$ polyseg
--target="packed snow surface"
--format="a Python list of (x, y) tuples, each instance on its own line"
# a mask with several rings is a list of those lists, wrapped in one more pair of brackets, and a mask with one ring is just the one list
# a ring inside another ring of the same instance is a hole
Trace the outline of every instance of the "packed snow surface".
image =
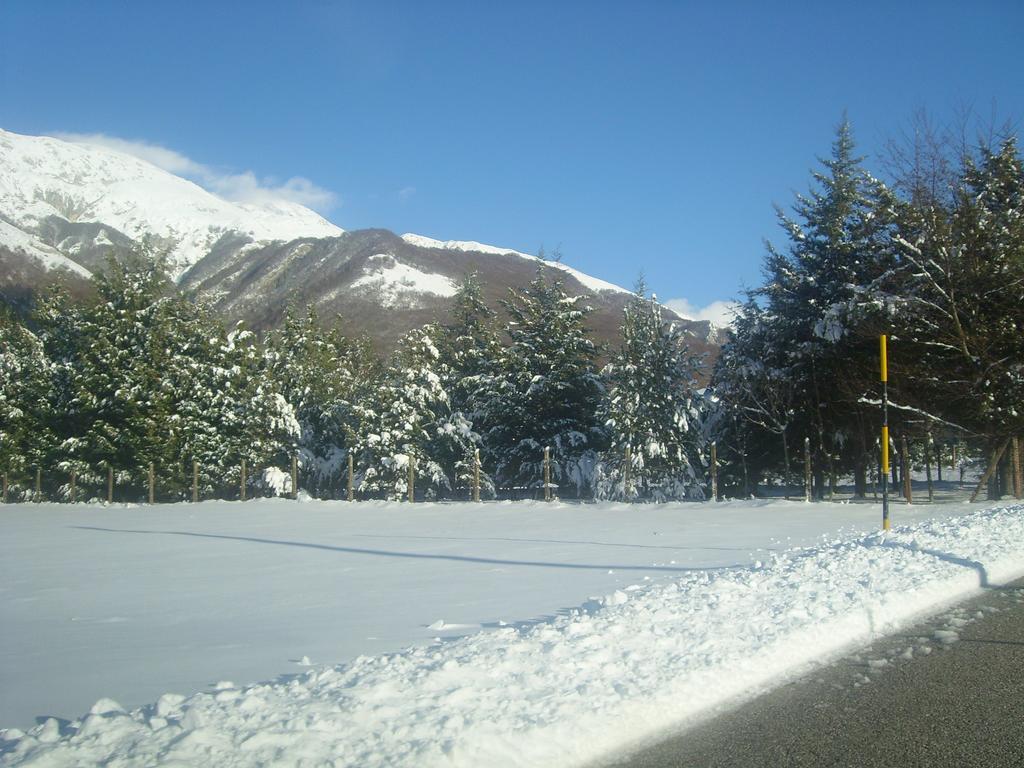
[(10, 505), (0, 513), (0, 605), (3, 721), (14, 727), (0, 733), (0, 760), (10, 765), (152, 765), (521, 766), (583, 764), (750, 694), (961, 598), (1024, 574), (1024, 505), (979, 509), (957, 504), (893, 508), (899, 526), (887, 534), (877, 531), (878, 505), (742, 502), (651, 506), (534, 504), (300, 504), (276, 501), (142, 507)]
[(162, 245), (168, 245), (175, 278), (203, 257), (224, 233), (241, 232), (258, 241), (282, 240), (289, 241), (301, 237), (332, 237), (344, 232), (308, 208), (290, 202), (232, 203), (194, 184), (135, 157), (104, 146), (73, 143), (53, 138), (20, 135), (0, 129), (0, 215), (30, 235), (47, 216), (57, 216), (72, 222), (94, 222), (108, 225), (137, 240), (148, 234), (162, 239)]

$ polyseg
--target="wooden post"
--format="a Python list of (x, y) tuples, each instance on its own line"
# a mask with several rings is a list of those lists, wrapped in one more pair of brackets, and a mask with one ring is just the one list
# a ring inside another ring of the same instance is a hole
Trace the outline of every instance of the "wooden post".
[(415, 495), (415, 480), (414, 459), (411, 453), (408, 456), (407, 466), (408, 470), (407, 488), (408, 492), (408, 503), (414, 503)]
[(551, 500), (550, 475), (550, 448), (545, 446), (544, 451), (543, 467), (544, 487), (544, 498), (546, 502)]
[(927, 437), (927, 442), (925, 452), (925, 462), (928, 498), (929, 503), (933, 503), (934, 499), (931, 466), (931, 453), (933, 446), (932, 435), (929, 433)]
[(474, 465), (473, 488), (473, 502), (480, 502), (480, 452), (478, 448), (474, 450)]
[(880, 334), (880, 380), (882, 392), (882, 415), (880, 467), (879, 471), (882, 487), (882, 500), (883, 514), (882, 527), (883, 531), (888, 531), (891, 527), (889, 504), (888, 479), (889, 465), (889, 432), (888, 409), (887, 339), (887, 334)]
[(348, 469), (347, 492), (347, 497), (350, 502), (354, 501), (354, 460), (352, 454), (349, 452), (348, 459)]
[(246, 501), (246, 460), (242, 457), (240, 464), (240, 501)]
[(710, 454), (711, 487), (712, 495), (712, 500), (717, 502), (719, 497), (718, 490), (717, 455), (717, 442), (713, 441), (711, 445)]
[(943, 457), (942, 450), (942, 443), (940, 442), (936, 444), (936, 457), (937, 479), (941, 483), (943, 479), (942, 474), (942, 461)]
[(298, 488), (298, 470), (297, 455), (293, 455), (291, 461), (291, 474), (292, 496), (293, 500), (297, 500)]
[(1024, 473), (1022, 473), (1022, 467), (1021, 444), (1019, 437), (1015, 436), (1012, 439), (1013, 461), (1014, 489), (1014, 494), (1016, 499), (1021, 499), (1024, 494)]
[(8, 474), (5, 470), (2, 475), (2, 503), (6, 504), (8, 497)]
[(901, 436), (900, 464), (903, 486), (904, 496), (908, 504), (912, 504), (912, 495), (911, 464), (909, 458), (909, 452), (907, 439), (905, 432)]
[(193, 463), (193, 475), (192, 498), (193, 503), (197, 503), (199, 500), (198, 480), (199, 476), (199, 468), (198, 461), (194, 460)]
[(993, 452), (986, 470), (972, 494), (969, 501), (974, 502), (981, 490), (987, 483), (992, 474), (995, 472), (1010, 441), (1007, 439)]
[(627, 502), (630, 498), (631, 472), (632, 456), (631, 445), (626, 445), (624, 453), (624, 495)]
[(70, 473), (70, 503), (76, 503), (76, 472), (73, 468)]
[(805, 502), (811, 502), (811, 461), (810, 442), (809, 437), (805, 437), (804, 445), (805, 451)]
[(107, 501), (108, 505), (112, 504), (113, 494), (113, 488), (114, 482), (112, 464), (108, 463), (108, 486)]
[(41, 468), (37, 467), (35, 489), (35, 496), (33, 501), (38, 503), (42, 501), (41, 490)]
[(958, 455), (959, 441), (959, 437), (957, 442), (953, 444), (952, 451), (951, 471), (959, 469), (958, 475), (959, 475), (958, 485), (961, 489), (963, 486), (963, 478), (964, 474), (959, 462), (963, 459)]
[(838, 457), (831, 455), (829, 457), (830, 485), (829, 490), (829, 499), (830, 501), (834, 500), (836, 489), (836, 472), (835, 463)]
[(150, 462), (148, 469), (149, 499), (149, 504), (152, 505), (155, 503), (155, 467), (154, 462)]

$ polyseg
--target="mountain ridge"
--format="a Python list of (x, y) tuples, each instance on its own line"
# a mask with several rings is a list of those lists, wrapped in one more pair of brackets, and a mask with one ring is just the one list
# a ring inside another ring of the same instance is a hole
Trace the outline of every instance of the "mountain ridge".
[[(84, 283), (111, 253), (117, 257), (137, 248), (146, 237), (156, 250), (166, 252), (172, 276), (181, 289), (202, 297), (228, 318), (262, 330), (277, 327), (287, 307), (313, 305), (322, 318), (349, 333), (367, 333), (384, 352), (412, 327), (448, 319), (449, 300), (466, 274), (476, 272), (488, 304), (498, 311), (510, 288), (523, 288), (539, 271), (564, 282), (568, 291), (586, 295), (593, 310), (587, 321), (600, 341), (614, 342), (630, 291), (558, 262), (473, 241), (439, 240), (410, 232), (400, 236), (385, 229), (344, 230), (297, 203), (248, 204), (231, 202), (134, 156), (107, 147), (16, 134), (0, 129), (0, 292), (21, 297), (57, 278), (86, 290)], [(697, 352), (716, 352), (716, 327), (705, 321), (688, 321), (665, 307), (665, 316), (690, 331)]]

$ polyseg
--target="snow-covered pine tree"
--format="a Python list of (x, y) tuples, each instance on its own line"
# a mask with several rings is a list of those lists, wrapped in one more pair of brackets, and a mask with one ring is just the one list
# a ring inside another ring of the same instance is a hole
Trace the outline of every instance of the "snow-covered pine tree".
[(346, 339), (335, 329), (322, 329), (314, 308), (310, 306), (302, 318), (291, 308), (287, 310), (283, 328), (269, 335), (266, 353), (267, 367), (278, 389), (295, 411), (300, 430), (298, 443), (300, 486), (321, 495), (329, 494), (332, 483), (340, 483), (347, 460), (350, 442), (357, 430), (356, 399), (362, 395), (366, 384), (376, 373), (370, 369), (376, 363), (365, 342)]
[(144, 496), (149, 462), (154, 465), (160, 495), (182, 496), (191, 483), (192, 461), (199, 461), (203, 490), (236, 489), (239, 465), (243, 457), (252, 469), (273, 462), (283, 464), (298, 433), (292, 410), (262, 371), (262, 356), (252, 343), (253, 335), (239, 329), (229, 335), (206, 308), (183, 297), (167, 280), (159, 259), (143, 253), (118, 261), (111, 260), (93, 280), (95, 296), (78, 309), (58, 292), (41, 303), (36, 319), (52, 375), (46, 413), (53, 444), (45, 465), (66, 475), (74, 469), (83, 492), (102, 493), (108, 466), (114, 469), (117, 486), (129, 495)]
[(989, 448), (1024, 429), (1024, 310), (1020, 297), (1024, 294), (1024, 171), (1015, 137), (1010, 136), (995, 149), (981, 147), (976, 158), (967, 158), (949, 206), (931, 199), (926, 206), (913, 202), (903, 209), (899, 240), (907, 265), (904, 289), (899, 297), (897, 318), (907, 359), (903, 373), (913, 385), (898, 393), (902, 405), (929, 422), (955, 426), (961, 434), (980, 436)]
[[(712, 438), (717, 441), (720, 460), (726, 469), (721, 478), (722, 486), (732, 486), (746, 494), (754, 491), (758, 481), (766, 476), (780, 477), (785, 486), (793, 483), (792, 462), (794, 446), (791, 426), (794, 419), (794, 389), (789, 380), (789, 360), (787, 351), (774, 341), (773, 331), (778, 322), (749, 295), (737, 312), (732, 325), (729, 341), (722, 348), (715, 365), (712, 390), (718, 412)], [(738, 467), (742, 473), (729, 472)]]
[(585, 328), (584, 319), (589, 310), (582, 296), (568, 296), (560, 279), (549, 279), (540, 267), (534, 280), (523, 290), (510, 290), (510, 299), (502, 303), (510, 316), (506, 330), (511, 342), (504, 352), (486, 410), (486, 446), (499, 483), (503, 488), (543, 488), (543, 448), (551, 447), (552, 483), (580, 497), (591, 493), (598, 454), (606, 445), (606, 430), (597, 415), (604, 389), (595, 365), (597, 351)]
[(597, 483), (597, 497), (605, 499), (652, 501), (656, 502), (703, 497), (701, 473), (694, 468), (700, 453), (699, 434), (692, 424), (698, 360), (690, 352), (680, 328), (671, 323), (665, 324), (656, 297), (648, 297), (642, 281), (625, 309), (622, 346), (604, 371), (608, 389), (601, 413), (610, 434), (610, 445), (602, 460)]
[(880, 299), (873, 293), (881, 281), (895, 269), (896, 259), (892, 238), (895, 218), (895, 199), (886, 187), (863, 170), (860, 157), (855, 156), (851, 126), (845, 119), (839, 126), (830, 158), (822, 161), (824, 169), (813, 174), (814, 185), (809, 196), (797, 196), (794, 219), (779, 210), (779, 218), (789, 240), (788, 252), (780, 252), (769, 244), (765, 265), (766, 283), (753, 293), (766, 309), (765, 319), (771, 322), (769, 337), (783, 351), (785, 376), (794, 393), (794, 435), (799, 441), (808, 436), (813, 444), (815, 491), (823, 494), (825, 469), (836, 455), (841, 465), (854, 471), (859, 492), (864, 493), (870, 443), (877, 414), (863, 401), (874, 392), (877, 320), (871, 324), (871, 332), (864, 332), (867, 317), (879, 309)]
[(173, 325), (169, 321), (174, 300), (172, 288), (159, 259), (139, 253), (125, 262), (110, 259), (93, 280), (95, 296), (79, 309), (73, 309), (59, 293), (52, 294), (37, 313), (45, 348), (56, 369), (51, 428), (57, 441), (50, 466), (64, 473), (75, 471), (82, 486), (98, 491), (104, 482), (108, 466), (114, 469), (118, 485), (141, 484), (148, 462), (165, 463), (174, 393), (161, 385), (162, 377), (174, 361)]
[[(402, 339), (377, 388), (377, 396), (358, 404), (361, 417), (360, 430), (354, 446), (358, 477), (358, 491), (362, 494), (393, 500), (406, 498), (409, 461), (414, 463), (417, 492), (428, 498), (449, 496), (468, 487), (471, 481), (473, 452), (479, 445), (479, 436), (473, 431), (472, 424), (460, 413), (451, 411), (450, 399), (442, 384), (446, 376), (442, 370), (443, 363), (435, 339), (439, 331), (433, 326), (426, 326), (409, 333)], [(489, 480), (483, 476), (484, 492), (490, 488)]]
[(177, 393), (175, 408), (175, 475), (183, 491), (190, 480), (193, 460), (199, 465), (201, 492), (230, 496), (237, 492), (241, 460), (246, 460), (250, 480), (256, 482), (258, 470), (270, 467), (286, 468), (298, 442), (300, 430), (293, 408), (276, 388), (273, 378), (265, 371), (263, 353), (257, 345), (255, 335), (240, 325), (228, 333), (214, 318), (204, 313), (196, 317), (179, 345), (180, 354), (168, 377), (168, 383)]
[(33, 468), (47, 463), (54, 446), (47, 409), (51, 401), (53, 372), (40, 339), (13, 316), (0, 307), (0, 472), (7, 472), (9, 483), (25, 487)]
[(464, 278), (452, 300), (451, 323), (440, 327), (439, 346), (446, 376), (445, 387), (450, 397), (453, 411), (461, 412), (475, 423), (482, 417), (483, 405), (491, 379), (496, 372), (502, 349), (494, 323), (494, 314), (484, 301), (480, 284), (475, 273), (469, 273)]

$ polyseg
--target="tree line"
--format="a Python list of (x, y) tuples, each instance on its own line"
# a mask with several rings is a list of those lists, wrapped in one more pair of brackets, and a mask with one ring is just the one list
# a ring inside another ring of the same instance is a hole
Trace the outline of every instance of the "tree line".
[(878, 479), (880, 403), (878, 336), (888, 334), (891, 451), (929, 463), (943, 444), (988, 458), (996, 492), (1008, 485), (1014, 451), (1005, 449), (1024, 431), (1024, 172), (1012, 130), (969, 148), (922, 128), (897, 153), (886, 184), (867, 170), (844, 119), (831, 149), (790, 211), (777, 210), (786, 246), (767, 244), (761, 284), (746, 291), (706, 389), (697, 389), (698, 360), (641, 282), (626, 308), (616, 348), (600, 351), (586, 329), (586, 297), (568, 295), (562, 282), (540, 272), (526, 288), (509, 290), (501, 320), (486, 306), (474, 275), (467, 275), (453, 300), (450, 320), (412, 330), (388, 358), (379, 358), (365, 339), (345, 337), (321, 323), (313, 310), (290, 310), (281, 329), (262, 334), (226, 324), (199, 299), (179, 293), (151, 253), (112, 262), (94, 277), (93, 297), (75, 301), (56, 288), (41, 297), (29, 318), (0, 313), (0, 469), (25, 479), (41, 466), (99, 485), (113, 467), (119, 485), (142, 486), (151, 463), (166, 497), (185, 498), (198, 464), (203, 495), (228, 495), (236, 467), (287, 467), (297, 454), (303, 488), (331, 496), (352, 458), (359, 498), (404, 498), (412, 461), (421, 498), (466, 498), (478, 467), (485, 497), (542, 496), (544, 448), (551, 449), (550, 480), (561, 496), (646, 501), (702, 498), (708, 493), (709, 447), (716, 442), (721, 490), (744, 497), (772, 485), (799, 485), (809, 469), (816, 497), (825, 496), (827, 477), (849, 476), (859, 497)]
[(913, 139), (896, 147), (889, 185), (870, 174), (856, 154), (850, 124), (841, 122), (830, 155), (813, 174), (810, 192), (797, 197), (791, 213), (778, 210), (786, 247), (767, 245), (762, 284), (747, 291), (713, 374), (713, 387), (722, 409), (718, 438), (729, 467), (731, 488), (749, 491), (762, 481), (791, 477), (794, 453), (801, 458), (805, 439), (811, 444), (815, 493), (821, 497), (829, 472), (852, 475), (857, 495), (864, 495), (871, 477), (877, 477), (880, 435), (879, 334), (888, 334), (890, 414), (895, 452), (908, 437), (919, 460), (950, 443), (980, 453), (994, 468), (995, 494), (1010, 485), (1012, 451), (1004, 450), (1024, 429), (1024, 175), (1016, 137), (1010, 130), (969, 148), (918, 119)]
[(337, 496), (351, 456), (358, 498), (404, 499), (410, 461), (415, 463), (416, 494), (425, 498), (467, 498), (479, 462), (483, 497), (543, 496), (543, 449), (550, 448), (550, 481), (559, 496), (655, 501), (702, 496), (701, 402), (695, 381), (698, 360), (690, 354), (680, 331), (662, 319), (660, 307), (641, 285), (624, 312), (622, 343), (599, 368), (599, 350), (586, 330), (586, 297), (567, 295), (562, 283), (539, 272), (526, 288), (509, 291), (503, 324), (485, 304), (475, 276), (467, 275), (454, 298), (450, 322), (413, 329), (386, 360), (378, 357), (365, 339), (345, 337), (321, 323), (313, 310), (288, 312), (281, 329), (258, 335), (239, 326), (230, 328), (199, 299), (183, 295), (168, 279), (159, 258), (141, 254), (109, 264), (93, 278), (93, 297), (75, 302), (57, 287), (40, 298), (31, 316), (21, 320), (8, 311), (0, 320), (0, 467), (27, 489), (39, 466), (64, 478), (74, 475), (80, 488), (103, 487), (112, 468), (118, 487), (144, 488), (152, 468), (162, 498), (190, 499), (195, 465), (202, 496), (239, 494), (238, 467), (287, 467), (297, 454), (302, 487), (322, 496)]

